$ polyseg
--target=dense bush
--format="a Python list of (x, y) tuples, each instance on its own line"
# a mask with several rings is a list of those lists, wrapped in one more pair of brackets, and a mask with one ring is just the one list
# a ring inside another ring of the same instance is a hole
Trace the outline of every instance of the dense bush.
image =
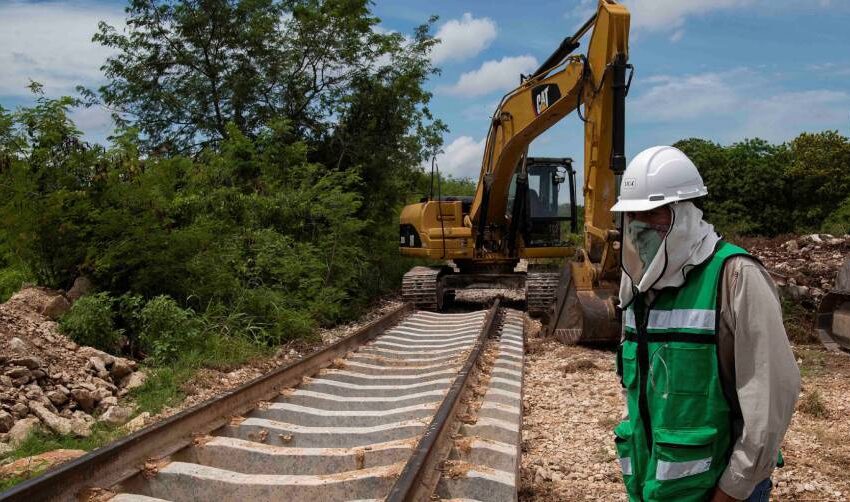
[(13, 294), (19, 290), (24, 283), (30, 280), (29, 274), (26, 270), (16, 267), (8, 266), (4, 268), (0, 268), (0, 302), (5, 302)]
[(709, 196), (702, 202), (707, 218), (724, 232), (745, 235), (774, 235), (790, 232), (823, 232), (842, 233), (847, 231), (848, 214), (847, 199), (850, 188), (850, 140), (834, 131), (827, 131), (820, 133), (803, 133), (788, 144), (774, 145), (759, 139), (747, 140), (727, 146), (700, 139), (682, 140), (675, 145), (689, 155), (699, 168), (709, 189)]
[[(97, 91), (83, 90), (83, 99), (48, 99), (34, 83), (35, 105), (10, 112), (0, 108), (0, 257), (10, 256), (22, 274), (0, 273), (0, 287), (25, 275), (44, 285), (66, 289), (83, 273), (111, 298), (111, 327), (127, 336), (125, 351), (171, 361), (184, 344), (163, 342), (184, 329), (148, 328), (142, 313), (154, 308), (168, 309), (173, 323), (185, 311), (204, 341), (234, 336), (264, 346), (308, 335), (317, 326), (352, 317), (377, 295), (396, 287), (410, 262), (397, 255), (397, 211), (424, 180), (420, 166), (438, 144), (443, 125), (430, 115), (424, 83), (434, 71), (427, 53), (434, 42), (424, 25), (411, 38), (380, 32), (365, 0), (233, 2), (204, 6), (182, 0), (132, 1), (127, 10), (127, 32), (101, 25), (94, 40), (114, 50), (104, 67), (109, 83)], [(74, 107), (100, 102), (115, 110), (117, 128), (109, 146), (86, 144), (68, 114)], [(203, 53), (209, 32), (219, 34), (218, 51)], [(305, 71), (298, 62), (306, 59), (324, 68), (320, 73)]]
[(123, 333), (115, 327), (113, 308), (114, 299), (104, 292), (86, 296), (76, 301), (70, 311), (63, 316), (59, 324), (61, 332), (80, 345), (91, 346), (110, 353), (116, 353), (120, 347)]
[(848, 197), (828, 216), (822, 227), (823, 231), (834, 235), (850, 234), (850, 197)]
[(192, 345), (198, 342), (199, 324), (192, 310), (182, 308), (172, 299), (166, 296), (157, 296), (149, 301), (139, 313), (140, 326), (139, 341), (142, 350), (149, 354), (155, 362), (162, 363), (172, 362), (179, 358), (180, 354), (190, 349)]

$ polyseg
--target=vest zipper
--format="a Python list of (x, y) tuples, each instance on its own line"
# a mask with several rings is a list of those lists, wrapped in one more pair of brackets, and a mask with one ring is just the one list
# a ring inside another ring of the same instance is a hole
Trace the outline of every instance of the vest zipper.
[(648, 399), (646, 391), (648, 375), (649, 358), (648, 349), (648, 324), (650, 312), (658, 297), (658, 294), (648, 306), (643, 298), (640, 303), (643, 303), (643, 315), (637, 327), (638, 333), (638, 364), (640, 376), (639, 397), (639, 411), (643, 425), (648, 448), (651, 452), (653, 440), (651, 421), (648, 404)]

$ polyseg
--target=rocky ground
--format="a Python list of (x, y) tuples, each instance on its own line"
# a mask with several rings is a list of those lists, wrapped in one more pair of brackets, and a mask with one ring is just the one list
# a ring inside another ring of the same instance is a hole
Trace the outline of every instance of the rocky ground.
[[(550, 501), (577, 500), (626, 501), (611, 432), (622, 414), (622, 402), (614, 368), (615, 351), (562, 345), (555, 341), (538, 338), (539, 323), (531, 322), (527, 334), (527, 358), (524, 385), (524, 410), (521, 500)], [(850, 501), (850, 402), (850, 355), (831, 354), (813, 345), (794, 347), (803, 377), (803, 389), (797, 411), (783, 445), (786, 467), (775, 471), (774, 500)]]
[(556, 341), (539, 338), (540, 325), (538, 321), (529, 321), (526, 328), (527, 354), (524, 380), (521, 485), (520, 500), (562, 501), (569, 500), (627, 500), (621, 485), (620, 469), (615, 454), (612, 429), (620, 419), (622, 408), (619, 386), (615, 372), (614, 352), (564, 345)]
[(12, 449), (23, 440), (34, 427), (40, 426), (58, 433), (86, 437), (91, 434), (91, 427), (97, 420), (118, 426), (128, 421), (133, 411), (131, 407), (119, 402), (129, 391), (143, 383), (145, 374), (137, 370), (136, 361), (115, 357), (90, 347), (81, 347), (59, 333), (55, 319), (71, 305), (63, 294), (44, 289), (30, 287), (22, 290), (0, 307), (0, 455)]
[(836, 237), (828, 234), (813, 234), (804, 236), (780, 236), (772, 239), (760, 238), (744, 238), (737, 242), (761, 260), (764, 265), (772, 274), (782, 295), (792, 301), (799, 301), (809, 308), (814, 308), (824, 294), (833, 288), (837, 270), (845, 260), (850, 257), (850, 235)]
[[(60, 333), (55, 319), (70, 308), (75, 296), (41, 288), (27, 287), (0, 306), (0, 459), (13, 450), (36, 428), (87, 438), (98, 421), (122, 428), (123, 433), (127, 434), (190, 407), (221, 395), (275, 368), (292, 362), (323, 346), (331, 344), (401, 304), (394, 297), (380, 301), (356, 322), (318, 331), (313, 340), (292, 342), (280, 347), (271, 357), (258, 358), (230, 371), (202, 369), (180, 388), (187, 395), (178, 405), (164, 409), (154, 417), (145, 412), (134, 417), (135, 407), (127, 394), (130, 390), (143, 384), (145, 376), (135, 361), (113, 356), (89, 347), (79, 346)], [(0, 461), (0, 482), (9, 477), (26, 476), (83, 454), (83, 450), (56, 450), (31, 457)]]

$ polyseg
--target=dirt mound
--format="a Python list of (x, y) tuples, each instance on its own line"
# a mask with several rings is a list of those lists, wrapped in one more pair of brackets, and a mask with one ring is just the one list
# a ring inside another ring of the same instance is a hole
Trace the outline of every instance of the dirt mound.
[(809, 307), (815, 306), (826, 292), (833, 288), (836, 275), (839, 268), (850, 255), (850, 235), (839, 237), (826, 234), (811, 234), (803, 236), (783, 236), (771, 239), (757, 238), (742, 239), (741, 244), (761, 260), (772, 275), (782, 295), (792, 300), (799, 301)]
[(118, 399), (143, 382), (144, 374), (136, 371), (137, 367), (134, 361), (112, 356), (90, 347), (81, 347), (60, 333), (55, 319), (70, 307), (70, 301), (60, 292), (38, 287), (27, 287), (0, 306), (0, 442), (17, 441), (22, 438), (10, 433), (18, 422), (33, 426), (35, 417), (42, 425), (58, 433), (87, 436), (95, 415), (107, 421), (127, 415), (118, 405)]

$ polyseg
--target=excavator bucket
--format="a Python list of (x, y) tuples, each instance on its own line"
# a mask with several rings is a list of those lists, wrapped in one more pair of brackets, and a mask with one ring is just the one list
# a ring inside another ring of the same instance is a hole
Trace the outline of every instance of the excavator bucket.
[(817, 333), (821, 341), (827, 349), (834, 350), (844, 349), (850, 351), (850, 258), (848, 258), (838, 271), (834, 289), (827, 293), (819, 304), (815, 322)]
[(621, 330), (620, 320), (615, 307), (618, 291), (613, 288), (605, 289), (601, 288), (585, 291), (577, 290), (572, 279), (572, 269), (569, 264), (562, 269), (559, 281), (554, 304), (550, 307), (546, 329), (546, 336), (553, 337), (566, 344), (611, 344), (619, 341)]

